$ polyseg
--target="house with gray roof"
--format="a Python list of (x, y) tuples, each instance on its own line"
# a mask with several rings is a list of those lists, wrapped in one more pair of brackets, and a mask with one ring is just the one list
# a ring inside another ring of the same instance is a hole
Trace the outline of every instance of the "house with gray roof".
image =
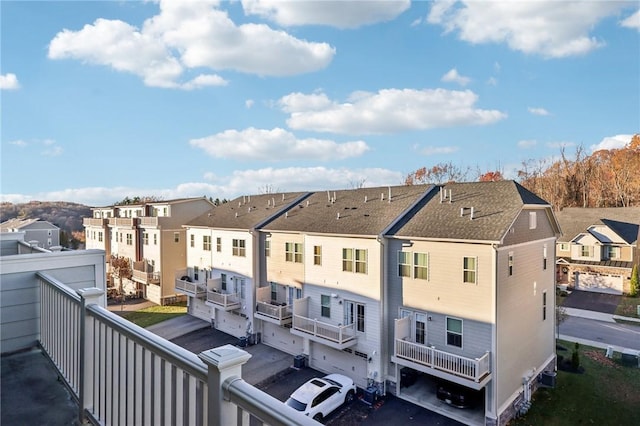
[(24, 219), (14, 218), (0, 223), (0, 232), (24, 232), (24, 240), (32, 244), (36, 244), (40, 247), (48, 250), (52, 248), (57, 248), (60, 244), (60, 228), (52, 223), (35, 218), (31, 219)]
[(617, 294), (628, 293), (633, 265), (639, 263), (640, 227), (640, 207), (620, 208), (566, 208), (556, 214), (564, 232), (557, 242), (556, 278), (558, 284), (567, 286), (578, 290)]

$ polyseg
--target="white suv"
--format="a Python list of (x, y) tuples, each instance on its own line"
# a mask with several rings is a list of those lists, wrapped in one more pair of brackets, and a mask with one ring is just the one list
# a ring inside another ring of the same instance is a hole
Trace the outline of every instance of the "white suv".
[(344, 403), (350, 403), (355, 397), (356, 391), (356, 387), (352, 379), (343, 375), (337, 374), (331, 374), (321, 378), (315, 378), (310, 380), (301, 386), (294, 392), (290, 396), (285, 403), (289, 406), (311, 417), (315, 420), (320, 421)]

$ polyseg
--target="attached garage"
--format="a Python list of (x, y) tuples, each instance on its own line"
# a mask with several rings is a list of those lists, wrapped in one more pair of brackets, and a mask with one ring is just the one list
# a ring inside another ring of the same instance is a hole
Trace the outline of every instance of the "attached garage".
[(354, 350), (350, 352), (337, 350), (321, 344), (313, 342), (311, 346), (310, 367), (314, 368), (327, 374), (338, 373), (352, 378), (357, 386), (365, 389), (367, 385), (367, 355)]
[(247, 336), (247, 328), (248, 322), (246, 317), (229, 312), (226, 312), (215, 308), (215, 321), (214, 319), (215, 328), (221, 331), (236, 337)]
[(208, 305), (207, 305), (205, 301), (194, 297), (189, 297), (189, 314), (191, 315), (209, 322), (212, 317), (212, 308)]
[(289, 328), (283, 327), (269, 322), (263, 321), (262, 338), (262, 343), (292, 355), (299, 355), (303, 353), (303, 337), (298, 336), (291, 333)]
[(575, 277), (576, 289), (584, 291), (589, 291), (614, 294), (623, 294), (623, 277), (619, 275), (607, 274), (584, 273), (576, 272)]

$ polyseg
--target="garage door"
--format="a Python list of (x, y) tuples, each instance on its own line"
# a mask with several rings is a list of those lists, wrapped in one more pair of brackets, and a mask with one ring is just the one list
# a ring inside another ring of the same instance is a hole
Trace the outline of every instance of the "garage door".
[(364, 354), (354, 351), (351, 353), (334, 349), (318, 343), (312, 343), (311, 348), (310, 366), (327, 374), (336, 373), (342, 374), (352, 378), (357, 386), (365, 389), (367, 385), (367, 361)]
[(189, 297), (189, 314), (191, 315), (209, 322), (212, 317), (212, 308), (208, 305), (207, 305), (205, 301), (197, 298)]
[(292, 355), (298, 355), (303, 353), (303, 337), (291, 334), (289, 328), (282, 327), (272, 323), (267, 322), (263, 322), (262, 343), (266, 344), (270, 346)]
[(236, 337), (246, 336), (248, 322), (245, 317), (216, 309), (215, 328), (221, 331)]
[(622, 276), (614, 275), (604, 275), (588, 273), (576, 273), (576, 281), (577, 283), (576, 288), (580, 290), (616, 294), (622, 294), (623, 290), (623, 280)]

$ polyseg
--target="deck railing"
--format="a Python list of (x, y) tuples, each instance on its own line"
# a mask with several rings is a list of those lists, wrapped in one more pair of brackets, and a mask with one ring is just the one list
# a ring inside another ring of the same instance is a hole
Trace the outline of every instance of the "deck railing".
[(291, 305), (275, 305), (271, 303), (258, 301), (256, 308), (256, 313), (264, 315), (281, 321), (292, 317), (292, 309)]
[(395, 355), (400, 358), (406, 359), (410, 361), (478, 382), (486, 375), (490, 372), (489, 364), (490, 356), (489, 351), (479, 358), (469, 358), (457, 355), (403, 339), (395, 339)]
[(234, 308), (240, 306), (240, 298), (238, 293), (227, 294), (214, 291), (207, 291), (207, 302), (227, 308)]
[(133, 324), (96, 304), (102, 294), (101, 290), (93, 288), (74, 291), (50, 276), (40, 273), (38, 279), (40, 290), (40, 345), (59, 371), (78, 403), (80, 420), (105, 425), (133, 424), (138, 425), (247, 425), (251, 414), (261, 422), (275, 425), (311, 425), (317, 423), (298, 412), (287, 408), (278, 400), (255, 388), (241, 379), (241, 367), (252, 355), (231, 345), (209, 350), (196, 355)]
[(175, 287), (176, 291), (182, 292), (194, 297), (203, 296), (207, 291), (206, 284), (204, 283), (193, 282), (185, 280), (179, 279), (175, 279)]
[(345, 343), (356, 338), (354, 324), (344, 325), (334, 325), (314, 319), (298, 315), (294, 315), (293, 320), (293, 329), (301, 331), (340, 344)]

